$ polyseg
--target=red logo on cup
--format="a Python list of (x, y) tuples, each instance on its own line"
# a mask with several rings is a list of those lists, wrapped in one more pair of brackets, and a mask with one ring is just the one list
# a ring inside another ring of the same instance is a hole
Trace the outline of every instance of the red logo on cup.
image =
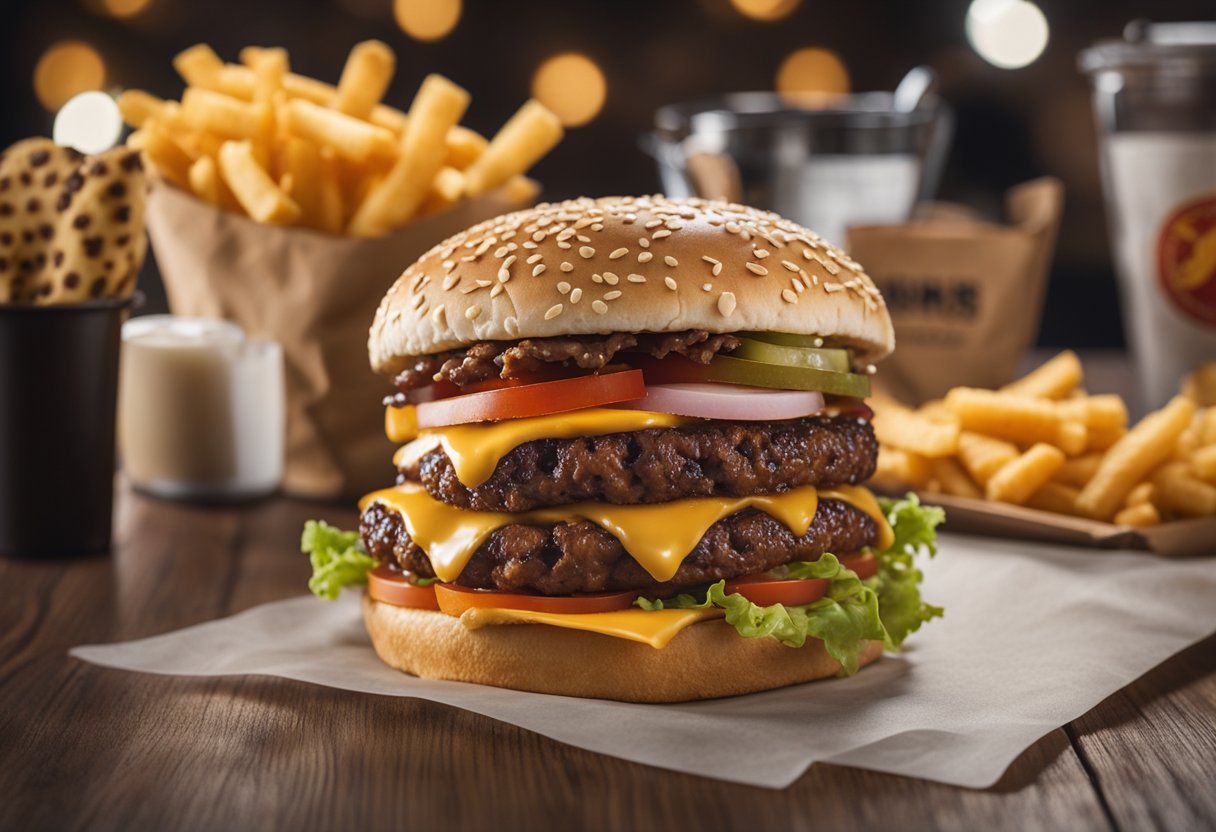
[(1201, 322), (1216, 326), (1216, 195), (1209, 195), (1179, 206), (1162, 224), (1158, 237), (1157, 253), (1159, 281), (1166, 294), (1180, 311)]

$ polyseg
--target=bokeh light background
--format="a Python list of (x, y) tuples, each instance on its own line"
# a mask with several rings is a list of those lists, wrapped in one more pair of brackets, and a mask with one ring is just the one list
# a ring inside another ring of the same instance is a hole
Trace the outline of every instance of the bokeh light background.
[[(1078, 51), (1100, 38), (1117, 37), (1125, 23), (1140, 16), (1161, 20), (1213, 19), (1213, 0), (836, 0), (570, 0), (562, 4), (536, 0), (7, 0), (0, 42), (3, 87), (0, 138), (4, 145), (30, 135), (51, 135), (59, 109), (77, 93), (136, 87), (176, 99), (182, 87), (170, 64), (175, 53), (196, 42), (208, 42), (228, 61), (246, 44), (287, 46), (294, 70), (335, 82), (351, 45), (373, 36), (389, 43), (398, 54), (398, 73), (385, 100), (404, 109), (425, 73), (442, 72), (474, 93), (465, 123), (490, 134), (532, 93), (546, 101), (570, 128), (566, 140), (534, 170), (548, 197), (653, 192), (659, 186), (653, 162), (639, 150), (638, 141), (660, 105), (723, 92), (773, 88), (812, 94), (892, 88), (910, 67), (924, 62), (938, 71), (941, 93), (956, 111), (958, 125), (941, 195), (997, 217), (1005, 188), (1046, 173), (1064, 180), (1067, 203), (1040, 342), (1048, 346), (1119, 346), (1122, 342), (1100, 187), (1089, 91), (1075, 64)], [(93, 98), (62, 114), (61, 133), (107, 133), (105, 102)], [(153, 263), (140, 280), (155, 309), (161, 302)]]

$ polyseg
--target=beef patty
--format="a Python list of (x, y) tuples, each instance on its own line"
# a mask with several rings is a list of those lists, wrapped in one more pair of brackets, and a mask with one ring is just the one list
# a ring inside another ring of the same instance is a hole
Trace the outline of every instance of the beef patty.
[[(712, 525), (669, 582), (656, 582), (625, 549), (617, 538), (594, 523), (582, 520), (543, 526), (512, 524), (497, 529), (481, 544), (455, 582), (471, 588), (537, 592), (549, 595), (622, 590), (637, 590), (663, 597), (690, 586), (761, 572), (792, 561), (811, 560), (826, 552), (849, 554), (877, 541), (877, 525), (867, 514), (843, 501), (821, 499), (814, 519), (804, 536), (795, 536), (782, 522), (759, 510), (748, 509), (727, 517)], [(404, 569), (426, 578), (435, 576), (429, 558), (411, 539), (398, 513), (373, 503), (363, 512), (359, 529), (368, 552), (380, 561), (395, 562)]]
[(420, 482), (433, 498), (470, 510), (519, 512), (541, 507), (590, 500), (621, 504), (657, 503), (692, 497), (739, 496), (779, 492), (806, 485), (825, 486), (862, 483), (873, 476), (878, 446), (870, 423), (853, 415), (764, 422), (703, 422), (676, 428), (660, 428), (588, 437), (537, 440), (520, 445), (504, 456), (487, 482), (469, 489), (458, 480), (451, 460), (441, 447), (402, 467), (403, 479)]

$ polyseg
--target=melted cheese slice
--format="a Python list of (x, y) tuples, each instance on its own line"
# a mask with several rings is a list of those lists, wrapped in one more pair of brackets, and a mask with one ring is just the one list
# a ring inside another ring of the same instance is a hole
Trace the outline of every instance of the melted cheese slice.
[(375, 502), (399, 513), (411, 538), (428, 556), (438, 578), (450, 583), (459, 576), (478, 547), (494, 530), (510, 524), (541, 525), (584, 519), (593, 522), (614, 535), (626, 549), (656, 581), (669, 581), (712, 524), (728, 516), (748, 508), (756, 508), (783, 522), (796, 537), (805, 534), (814, 518), (820, 496), (849, 502), (872, 517), (880, 528), (879, 548), (890, 546), (893, 536), (873, 496), (866, 489), (849, 485), (820, 491), (809, 486), (774, 495), (696, 498), (657, 504), (622, 506), (599, 502), (585, 502), (519, 513), (470, 511), (435, 500), (418, 484), (410, 483), (370, 493), (360, 503), (361, 509)]
[(635, 431), (651, 428), (672, 428), (697, 420), (667, 414), (633, 410), (601, 408), (589, 408), (571, 412), (497, 422), (468, 424), (419, 431), (417, 439), (399, 449), (393, 460), (396, 465), (410, 464), (437, 447), (442, 447), (451, 461), (459, 481), (468, 488), (475, 488), (488, 480), (502, 458), (519, 445), (540, 439), (583, 437)]
[(473, 608), (464, 612), (459, 620), (470, 630), (492, 625), (513, 624), (541, 624), (569, 629), (581, 630), (644, 643), (658, 649), (665, 647), (679, 632), (698, 622), (723, 617), (724, 611), (717, 608), (649, 611), (634, 609), (602, 613), (578, 614), (563, 614), (492, 608)]

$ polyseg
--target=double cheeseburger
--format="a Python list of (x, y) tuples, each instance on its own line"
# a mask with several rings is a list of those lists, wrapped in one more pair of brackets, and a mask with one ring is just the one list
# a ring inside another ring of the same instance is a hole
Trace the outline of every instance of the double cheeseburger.
[(386, 294), (370, 330), (371, 366), (392, 378), (397, 392), (387, 399), (386, 430), (396, 443), (397, 484), (364, 497), (358, 534), (310, 522), (302, 543), (313, 559), (313, 592), (335, 598), (343, 585), (366, 582), (363, 613), (376, 653), (389, 665), (415, 675), (550, 693), (638, 701), (680, 701), (747, 693), (856, 671), (941, 611), (921, 601), (912, 555), (931, 542), (939, 516), (909, 500), (883, 506), (861, 485), (875, 470), (877, 444), (865, 403), (874, 363), (893, 350), (893, 328), (881, 295), (859, 265), (812, 232), (778, 216), (732, 203), (652, 197), (570, 200), (502, 216), (447, 239), (409, 267)]

